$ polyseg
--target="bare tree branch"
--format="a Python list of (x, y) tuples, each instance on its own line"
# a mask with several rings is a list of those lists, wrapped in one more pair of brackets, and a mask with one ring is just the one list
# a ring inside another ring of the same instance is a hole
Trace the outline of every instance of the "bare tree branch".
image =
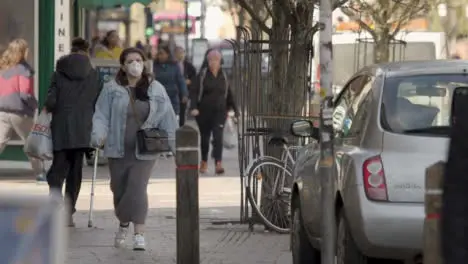
[(236, 4), (235, 4), (233, 0), (226, 0), (231, 17), (232, 20), (235, 26), (238, 22), (238, 15), (236, 20), (236, 13), (238, 13), (238, 8)]
[(346, 15), (352, 20), (356, 22), (360, 27), (371, 34), (371, 35), (375, 40), (377, 37), (377, 35), (375, 31), (367, 24), (363, 21), (359, 14), (357, 10), (353, 10), (353, 8), (349, 7), (341, 7), (341, 11)]
[(269, 1), (267, 0), (262, 1), (264, 2), (264, 5), (266, 10), (268, 14), (266, 17), (266, 20), (265, 21), (270, 17), (274, 19), (274, 17), (272, 9), (268, 3)]
[[(402, 3), (401, 4), (402, 0), (392, 0), (395, 1), (399, 1), (394, 3), (395, 7), (396, 6), (400, 5), (400, 9), (394, 8), (396, 10), (400, 10), (401, 15), (395, 17), (396, 22), (392, 22), (392, 25), (396, 23), (393, 31), (390, 36), (393, 38), (400, 32), (402, 27), (406, 25), (413, 19), (425, 11), (428, 11), (429, 7), (428, 6), (427, 0), (414, 0), (409, 3)], [(394, 11), (397, 12), (399, 11)]]
[[(273, 34), (272, 33), (271, 27), (270, 29), (263, 20), (259, 15), (259, 12), (254, 10), (246, 1), (247, 0), (236, 0), (237, 2), (250, 16), (258, 25), (260, 29), (269, 35)], [(253, 0), (256, 1), (258, 0)]]
[(335, 9), (340, 7), (344, 5), (347, 1), (348, 3), (348, 0), (334, 0), (332, 4), (332, 9), (335, 10)]

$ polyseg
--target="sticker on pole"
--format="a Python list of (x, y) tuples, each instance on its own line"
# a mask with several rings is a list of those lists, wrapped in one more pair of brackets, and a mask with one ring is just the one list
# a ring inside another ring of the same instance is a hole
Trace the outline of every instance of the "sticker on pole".
[(320, 96), (321, 98), (325, 98), (327, 94), (327, 89), (322, 87), (320, 87)]
[(47, 197), (20, 197), (12, 195), (7, 196), (3, 195), (0, 198), (0, 235), (0, 258), (3, 263), (10, 264), (53, 264), (64, 263), (66, 229), (64, 228), (63, 207), (55, 198)]
[(325, 158), (324, 158), (320, 160), (320, 166), (323, 167), (332, 167), (333, 165), (333, 160), (332, 156), (330, 156)]

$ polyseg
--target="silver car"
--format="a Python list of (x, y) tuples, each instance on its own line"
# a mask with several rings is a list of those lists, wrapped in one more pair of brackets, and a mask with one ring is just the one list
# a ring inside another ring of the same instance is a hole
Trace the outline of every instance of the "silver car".
[[(366, 67), (354, 75), (339, 94), (334, 104), (333, 125), (335, 132), (334, 140), (336, 167), (334, 183), (336, 193), (335, 200), (337, 219), (337, 264), (356, 264), (393, 263), (414, 258), (421, 253), (423, 232), (425, 169), (432, 164), (447, 157), (452, 92), (456, 86), (468, 86), (468, 63), (461, 61), (421, 61), (384, 64)], [(321, 212), (321, 190), (319, 170), (320, 147), (316, 140), (301, 150), (294, 168), (294, 183), (291, 206), (292, 218), (291, 246), (294, 264), (315, 264), (320, 262)], [(310, 122), (298, 120), (291, 126), (294, 135), (318, 137), (317, 128), (313, 128)]]

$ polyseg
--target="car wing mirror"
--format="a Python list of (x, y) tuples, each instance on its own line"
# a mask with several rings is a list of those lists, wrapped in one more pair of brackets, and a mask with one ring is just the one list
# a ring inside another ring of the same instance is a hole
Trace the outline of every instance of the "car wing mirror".
[(319, 140), (319, 129), (315, 127), (314, 126), (312, 122), (308, 120), (297, 120), (292, 123), (290, 128), (291, 134), (297, 137), (311, 137), (317, 140)]

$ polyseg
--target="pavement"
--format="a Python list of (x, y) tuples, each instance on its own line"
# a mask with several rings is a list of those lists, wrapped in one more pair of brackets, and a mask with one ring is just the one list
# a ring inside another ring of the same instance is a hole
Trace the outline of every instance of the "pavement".
[[(148, 188), (150, 207), (145, 236), (147, 240), (147, 252), (134, 252), (131, 248), (131, 238), (128, 239), (128, 247), (121, 249), (113, 248), (113, 237), (118, 225), (113, 213), (112, 196), (110, 191), (108, 170), (106, 166), (99, 167), (95, 193), (94, 228), (87, 228), (92, 168), (87, 166), (84, 170), (85, 177), (77, 206), (78, 211), (75, 215), (76, 228), (69, 228), (68, 241), (67, 264), (93, 264), (97, 263), (108, 264), (137, 264), (156, 263), (167, 264), (176, 263), (175, 176), (175, 169), (173, 157), (168, 159), (159, 159), (154, 169)], [(251, 233), (247, 225), (233, 224), (213, 224), (213, 222), (222, 221), (239, 220), (240, 186), (237, 157), (237, 149), (225, 151), (226, 176), (214, 176), (214, 165), (207, 174), (200, 177), (199, 184), (201, 264), (274, 264), (291, 264), (291, 256), (289, 249), (289, 236), (264, 231), (263, 227), (257, 225)], [(10, 191), (48, 195), (48, 184), (35, 182), (31, 172), (25, 163), (17, 164), (9, 162), (0, 162), (0, 192)]]

